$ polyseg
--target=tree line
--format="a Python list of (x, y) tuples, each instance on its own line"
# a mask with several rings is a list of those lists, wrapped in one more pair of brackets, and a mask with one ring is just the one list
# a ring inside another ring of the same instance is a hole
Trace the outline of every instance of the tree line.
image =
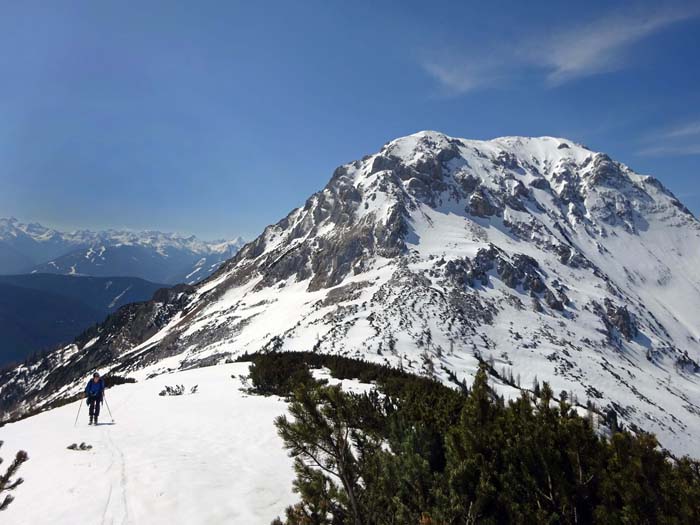
[[(590, 417), (581, 417), (563, 396), (557, 401), (547, 382), (538, 385), (539, 397), (526, 392), (511, 402), (497, 396), (488, 383), (487, 365), (482, 365), (471, 386), (456, 390), (438, 382), (384, 366), (346, 358), (308, 353), (273, 353), (253, 356), (250, 377), (255, 392), (289, 396), (289, 415), (275, 420), (280, 435), (294, 460), (295, 475), (294, 488), (300, 501), (286, 509), (284, 519), (274, 519), (274, 525), (513, 524), (693, 524), (700, 523), (700, 463), (689, 458), (675, 458), (660, 448), (654, 435), (615, 428), (606, 437), (595, 430)], [(325, 366), (338, 378), (354, 377), (376, 384), (376, 389), (363, 394), (353, 394), (315, 380), (309, 368)]]

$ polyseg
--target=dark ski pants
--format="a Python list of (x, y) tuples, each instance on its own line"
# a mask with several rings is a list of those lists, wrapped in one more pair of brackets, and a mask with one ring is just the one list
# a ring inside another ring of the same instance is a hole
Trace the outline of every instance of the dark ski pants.
[(94, 417), (96, 420), (99, 416), (100, 411), (100, 407), (102, 400), (96, 397), (89, 397), (87, 402), (89, 407), (89, 414), (90, 418)]

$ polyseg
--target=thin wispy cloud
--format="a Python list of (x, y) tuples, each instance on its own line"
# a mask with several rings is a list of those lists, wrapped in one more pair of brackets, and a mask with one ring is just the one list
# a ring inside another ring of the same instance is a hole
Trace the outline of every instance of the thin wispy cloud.
[(482, 56), (477, 59), (466, 60), (449, 52), (443, 52), (439, 61), (426, 59), (421, 63), (426, 72), (436, 79), (446, 94), (460, 94), (477, 89), (493, 85), (506, 79), (507, 75), (499, 56), (488, 58)]
[(696, 7), (686, 7), (651, 12), (631, 14), (614, 14), (597, 20), (585, 26), (572, 28), (555, 36), (548, 41), (538, 43), (531, 57), (535, 65), (543, 65), (547, 71), (547, 80), (551, 83), (557, 85), (573, 79), (623, 69), (627, 64), (627, 53), (633, 45), (652, 35), (665, 29), (676, 23), (698, 16), (700, 12)]
[(421, 61), (422, 68), (439, 83), (443, 89), (452, 94), (463, 94), (476, 89), (493, 86), (505, 79), (514, 77), (513, 72), (538, 72), (550, 86), (556, 86), (580, 78), (622, 69), (630, 65), (629, 54), (634, 45), (653, 35), (669, 28), (674, 24), (700, 16), (700, 5), (690, 5), (611, 13), (586, 24), (572, 25), (552, 35), (521, 35), (518, 43), (506, 49), (480, 43), (478, 47), (464, 50), (461, 54), (452, 53), (447, 59), (440, 53)]
[(669, 138), (692, 137), (690, 136), (700, 137), (700, 120), (697, 121), (678, 126), (674, 128), (667, 131), (663, 136)]
[(424, 69), (432, 76), (449, 92), (458, 94), (467, 92), (480, 87), (489, 84), (491, 79), (489, 78), (473, 64), (466, 64), (450, 65), (441, 63), (427, 62), (423, 64)]
[(644, 139), (645, 146), (638, 151), (638, 155), (647, 156), (697, 155), (700, 155), (700, 119), (683, 123), (675, 126), (660, 130), (655, 133), (651, 134)]
[(696, 144), (684, 145), (663, 145), (650, 147), (641, 149), (638, 154), (642, 156), (664, 156), (687, 155), (700, 155), (700, 143)]

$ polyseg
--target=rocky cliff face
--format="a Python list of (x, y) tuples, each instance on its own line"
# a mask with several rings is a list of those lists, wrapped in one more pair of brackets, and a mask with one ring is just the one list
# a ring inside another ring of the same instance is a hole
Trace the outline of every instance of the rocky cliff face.
[(563, 139), (507, 137), (484, 142), (457, 139), (433, 132), (423, 132), (390, 142), (377, 153), (337, 169), (326, 187), (242, 249), (206, 281), (141, 305), (127, 307), (73, 346), (0, 377), (2, 407), (8, 415), (73, 391), (81, 375), (95, 366), (123, 374), (146, 366), (151, 373), (214, 363), (247, 351), (294, 349), (338, 353), (389, 363), (448, 380), (470, 378), (480, 360), (492, 363), (497, 388), (508, 397), (538, 380), (549, 380), (556, 392), (566, 391), (583, 405), (590, 401), (603, 411), (614, 411), (620, 421), (652, 431), (674, 452), (700, 455), (700, 329), (695, 314), (700, 308), (700, 224), (684, 206), (654, 178), (639, 175), (605, 155)]

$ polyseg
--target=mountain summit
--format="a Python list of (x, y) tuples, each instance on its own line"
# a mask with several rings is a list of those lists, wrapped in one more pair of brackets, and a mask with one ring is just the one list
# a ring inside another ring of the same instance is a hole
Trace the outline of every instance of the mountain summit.
[(379, 152), (337, 168), (327, 186), (243, 248), (204, 282), (159, 292), (153, 301), (125, 306), (97, 328), (82, 335), (75, 343), (25, 366), (4, 372), (0, 378), (0, 406), (8, 417), (76, 391), (87, 373), (99, 367), (123, 374), (146, 367), (154, 374), (221, 362), (240, 353), (264, 350), (315, 350), (388, 363), (448, 381), (470, 380), (480, 361), (490, 363), (498, 391), (509, 398), (538, 380), (548, 380), (554, 390), (614, 416), (621, 423), (657, 433), (662, 445), (676, 453), (700, 454), (700, 325), (700, 223), (659, 181), (567, 139), (507, 137), (486, 141), (464, 140), (427, 130), (389, 142)]

